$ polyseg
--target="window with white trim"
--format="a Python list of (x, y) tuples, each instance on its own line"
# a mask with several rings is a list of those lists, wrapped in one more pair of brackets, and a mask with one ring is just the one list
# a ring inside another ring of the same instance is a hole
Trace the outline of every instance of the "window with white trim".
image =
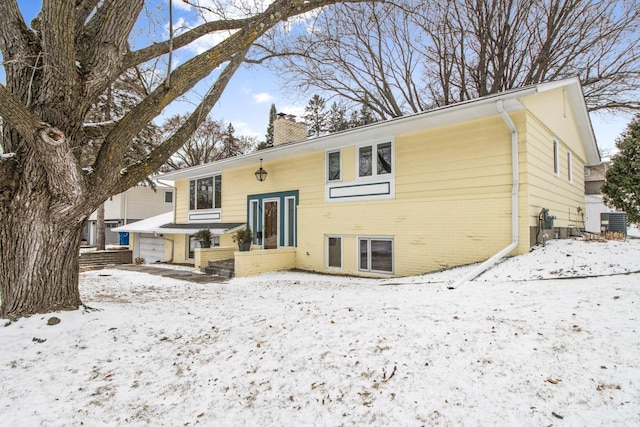
[(378, 144), (362, 146), (358, 147), (358, 177), (367, 177), (388, 174), (392, 173), (393, 167), (393, 161), (392, 142), (384, 142)]
[(338, 236), (327, 236), (326, 244), (327, 250), (327, 264), (328, 268), (342, 269), (342, 237)]
[(221, 175), (217, 175), (190, 180), (189, 185), (189, 190), (190, 194), (189, 199), (189, 210), (195, 210), (216, 209), (221, 207)]
[(327, 153), (327, 181), (341, 181), (341, 151), (332, 151)]
[(359, 270), (362, 271), (393, 273), (393, 239), (387, 238), (366, 238), (362, 237), (358, 239), (359, 261)]

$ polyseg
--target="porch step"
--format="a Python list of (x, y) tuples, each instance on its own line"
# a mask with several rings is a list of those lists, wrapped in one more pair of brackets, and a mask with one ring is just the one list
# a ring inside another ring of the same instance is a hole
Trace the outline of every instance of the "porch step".
[(225, 260), (209, 261), (207, 266), (201, 267), (201, 271), (209, 275), (213, 275), (223, 277), (230, 278), (234, 277), (234, 259), (227, 259)]

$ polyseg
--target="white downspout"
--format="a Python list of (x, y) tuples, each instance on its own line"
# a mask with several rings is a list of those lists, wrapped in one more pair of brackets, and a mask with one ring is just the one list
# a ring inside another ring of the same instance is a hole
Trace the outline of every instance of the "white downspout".
[(503, 100), (498, 100), (496, 109), (511, 132), (512, 170), (511, 214), (512, 232), (512, 240), (510, 244), (499, 252), (479, 265), (448, 288), (455, 289), (472, 280), (493, 266), (501, 259), (517, 248), (519, 241), (518, 237), (519, 219), (518, 215), (519, 209), (518, 196), (519, 198), (519, 166), (518, 143), (518, 132), (513, 122), (504, 109)]

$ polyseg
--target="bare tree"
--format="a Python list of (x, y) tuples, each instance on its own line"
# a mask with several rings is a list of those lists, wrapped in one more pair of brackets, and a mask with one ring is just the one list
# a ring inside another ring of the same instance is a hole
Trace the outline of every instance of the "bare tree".
[[(222, 142), (224, 124), (209, 117), (208, 116), (192, 134), (184, 145), (172, 156), (167, 161), (168, 170), (179, 169), (211, 162), (220, 159), (220, 146)], [(167, 119), (164, 123), (162, 127), (165, 134), (170, 135), (177, 129), (187, 120), (188, 116), (184, 115), (176, 115)]]
[[(0, 49), (6, 74), (6, 85), (0, 85), (0, 115), (3, 120), (3, 148), (6, 154), (0, 158), (0, 317), (15, 317), (50, 311), (75, 309), (82, 305), (78, 284), (78, 257), (83, 225), (90, 214), (110, 196), (121, 192), (141, 181), (160, 168), (175, 151), (179, 149), (205, 118), (224, 90), (229, 80), (243, 62), (250, 47), (267, 31), (283, 20), (339, 1), (335, 0), (274, 0), (261, 9), (226, 19), (214, 19), (162, 41), (134, 50), (130, 48), (128, 40), (145, 4), (144, 0), (87, 0), (65, 1), (43, 0), (41, 11), (29, 27), (24, 21), (16, 0), (0, 0)], [(99, 98), (125, 71), (161, 58), (208, 34), (225, 31), (229, 36), (204, 51), (183, 61), (134, 106), (120, 117), (108, 123), (86, 126), (88, 113)], [(134, 160), (126, 155), (140, 144), (137, 135), (171, 103), (222, 66), (203, 99), (183, 125), (141, 159)], [(94, 161), (87, 165), (82, 165), (82, 152), (96, 134), (101, 135), (101, 143)]]
[(616, 0), (444, 0), (438, 3), (407, 0), (400, 5), (387, 3), (339, 5), (331, 15), (319, 15), (311, 31), (289, 42), (280, 34), (264, 40), (252, 61), (259, 62), (267, 58), (280, 58), (276, 65), (286, 84), (293, 88), (302, 88), (311, 93), (319, 91), (361, 104), (368, 98), (371, 110), (380, 118), (390, 118), (534, 83), (579, 76), (583, 85), (588, 106), (592, 110), (640, 109), (638, 90), (640, 86), (640, 3)]

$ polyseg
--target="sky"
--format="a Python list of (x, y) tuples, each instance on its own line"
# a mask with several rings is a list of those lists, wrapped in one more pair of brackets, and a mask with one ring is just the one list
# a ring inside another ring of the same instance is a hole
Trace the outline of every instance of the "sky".
[(638, 425), (640, 410), (640, 329), (638, 324), (640, 297), (640, 240), (588, 241), (553, 240), (525, 255), (509, 258), (470, 283), (451, 291), (446, 287), (474, 266), (407, 278), (371, 279), (291, 272), (277, 272), (220, 283), (195, 283), (163, 276), (111, 268), (80, 273), (80, 294), (88, 309), (37, 315), (15, 321), (0, 318), (0, 424), (8, 426), (245, 426), (502, 426), (579, 426)]
[[(262, 66), (251, 66), (245, 65), (236, 72), (218, 103), (212, 111), (211, 115), (214, 119), (232, 123), (238, 135), (256, 136), (261, 141), (265, 137), (271, 103), (276, 104), (277, 111), (302, 117), (310, 95), (292, 93), (282, 89), (282, 82), (274, 72)], [(593, 129), (600, 149), (609, 149), (614, 147), (615, 140), (625, 128), (631, 117), (630, 115), (595, 113), (591, 115)], [(188, 7), (178, 0), (174, 2), (174, 28), (178, 28), (189, 21), (193, 23), (193, 16), (189, 14)], [(41, 1), (29, 0), (18, 0), (26, 22), (30, 22), (40, 8)], [(158, 38), (166, 37), (167, 29), (160, 27), (154, 28), (145, 26), (139, 28), (139, 41), (146, 42), (144, 32), (151, 33)], [(174, 114), (192, 110), (194, 106), (187, 102), (182, 104), (178, 103), (167, 108), (163, 114), (164, 117)], [(204, 48), (205, 39), (194, 44), (190, 49), (199, 50)], [(196, 92), (202, 94), (206, 91), (206, 84), (201, 84), (196, 87)], [(181, 57), (177, 52), (174, 66), (179, 65)], [(4, 72), (0, 69), (0, 81), (4, 81)], [(153, 0), (157, 3), (163, 0)]]

